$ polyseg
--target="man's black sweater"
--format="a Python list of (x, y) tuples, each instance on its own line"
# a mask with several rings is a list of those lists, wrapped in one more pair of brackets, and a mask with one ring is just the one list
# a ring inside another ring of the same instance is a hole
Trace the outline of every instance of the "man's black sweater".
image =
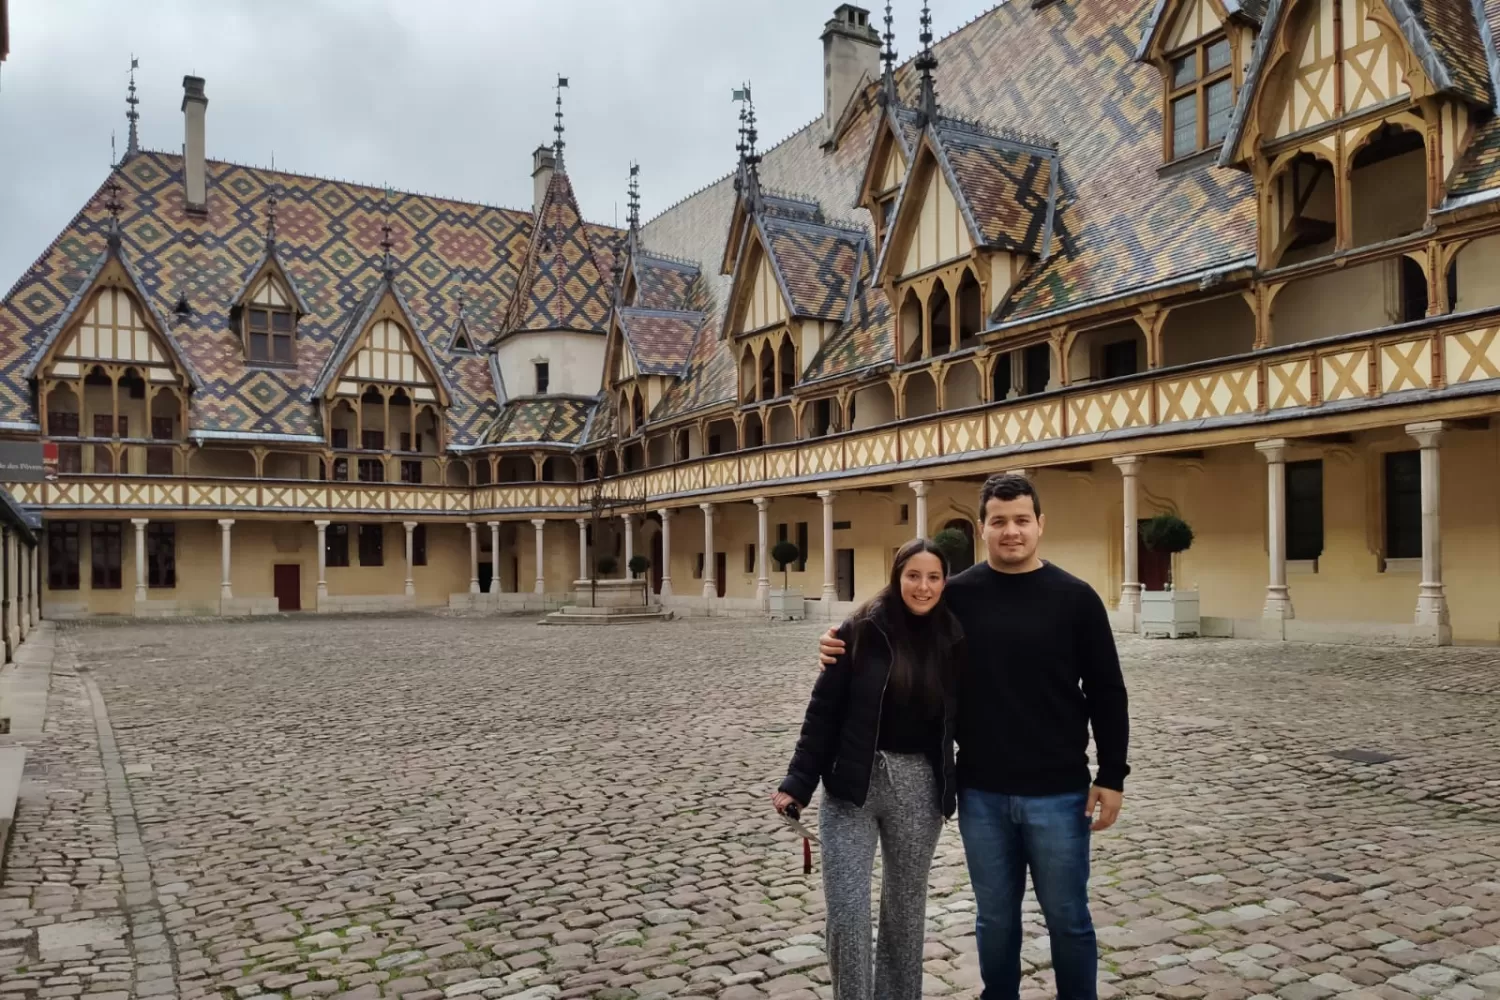
[(982, 562), (950, 579), (944, 597), (965, 631), (968, 659), (961, 679), (958, 730), (958, 781), (964, 787), (1023, 796), (1062, 794), (1086, 789), (1090, 783), (1087, 748), (1091, 723), (1100, 766), (1094, 784), (1121, 791), (1127, 773), (1128, 714), (1127, 695), (1105, 606), (1090, 585), (1047, 562), (1035, 571), (1004, 575)]

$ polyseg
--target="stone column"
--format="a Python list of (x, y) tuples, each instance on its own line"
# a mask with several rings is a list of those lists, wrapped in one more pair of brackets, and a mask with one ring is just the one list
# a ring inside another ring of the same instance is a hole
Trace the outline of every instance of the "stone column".
[(659, 597), (664, 598), (673, 596), (671, 574), (671, 526), (673, 511), (664, 508), (660, 510), (662, 550), (661, 559), (661, 580)]
[(18, 631), (14, 622), (14, 589), (11, 581), (12, 571), (12, 551), (13, 533), (9, 527), (0, 527), (0, 560), (3, 560), (4, 572), (0, 576), (0, 612), (3, 612), (3, 626), (5, 646), (5, 662), (11, 662), (18, 642)]
[(16, 614), (22, 642), (28, 637), (30, 630), (30, 617), (28, 611), (30, 574), (28, 565), (33, 552), (17, 536), (17, 591)]
[(1121, 611), (1139, 612), (1141, 607), (1141, 585), (1139, 578), (1138, 478), (1142, 460), (1137, 456), (1116, 457), (1113, 462), (1121, 471), (1123, 483), (1123, 558), (1121, 595), (1119, 605)]
[(492, 573), (488, 593), (495, 596), (501, 592), (501, 586), (500, 582), (501, 576), (499, 559), (500, 551), (499, 535), (500, 525), (498, 521), (487, 522), (490, 529), (491, 541), (491, 553)]
[(823, 545), (824, 579), (822, 591), (822, 600), (831, 615), (832, 604), (837, 598), (833, 528), (834, 519), (833, 504), (835, 494), (831, 491), (819, 491), (818, 495), (823, 503)]
[(45, 539), (44, 535), (39, 535), (37, 547), (33, 551), (33, 556), (31, 561), (32, 579), (29, 613), (33, 628), (40, 623), (40, 607), (41, 575), (40, 570)]
[(632, 514), (627, 513), (621, 515), (624, 528), (624, 558), (623, 577), (628, 580), (632, 576), (629, 565), (634, 555), (634, 544), (633, 531), (634, 523)]
[(136, 576), (135, 593), (135, 601), (142, 602), (148, 598), (147, 582), (146, 545), (145, 531), (150, 519), (132, 519), (131, 523), (134, 527), (135, 561)]
[(1407, 424), (1405, 432), (1418, 441), (1420, 448), (1422, 531), (1422, 580), (1420, 584), (1415, 620), (1418, 626), (1446, 629), (1449, 625), (1449, 612), (1442, 575), (1440, 520), (1440, 483), (1439, 444), (1446, 426), (1440, 421)]
[(753, 502), (757, 510), (758, 541), (757, 546), (757, 601), (763, 609), (769, 609), (770, 580), (769, 575), (769, 521), (768, 516), (769, 500), (765, 498), (755, 498)]
[(469, 587), (469, 593), (474, 596), (480, 593), (478, 574), (478, 557), (477, 522), (466, 522), (469, 538), (471, 577)]
[(406, 576), (404, 582), (404, 595), (408, 597), (415, 597), (414, 574), (414, 532), (417, 526), (417, 522), (407, 520), (403, 525), (405, 532)]
[(222, 566), (221, 599), (230, 600), (233, 596), (231, 586), (231, 530), (235, 522), (234, 519), (222, 519), (218, 521), (221, 530), (221, 556)]
[(326, 574), (326, 532), (331, 522), (326, 520), (318, 520), (313, 522), (317, 533), (317, 564), (318, 570), (316, 590), (317, 598), (320, 603), (328, 597)]
[(923, 481), (917, 481), (909, 484), (916, 497), (915, 512), (916, 538), (926, 538), (928, 526), (928, 499), (930, 484)]
[(579, 548), (579, 581), (590, 581), (590, 565), (588, 557), (588, 518), (577, 518), (576, 522), (579, 532), (578, 538)]
[(710, 503), (704, 503), (699, 505), (704, 514), (704, 541), (705, 551), (704, 555), (703, 588), (702, 593), (705, 598), (718, 598), (715, 577), (714, 537), (714, 505)]
[(534, 592), (539, 595), (545, 594), (544, 539), (544, 529), (547, 522), (543, 519), (536, 519), (531, 522), (535, 531), (535, 557), (536, 567), (534, 587)]
[(1295, 617), (1287, 583), (1286, 550), (1286, 476), (1285, 453), (1287, 443), (1283, 438), (1257, 442), (1255, 447), (1266, 458), (1268, 471), (1268, 519), (1269, 581), (1263, 615), (1267, 619), (1291, 619)]

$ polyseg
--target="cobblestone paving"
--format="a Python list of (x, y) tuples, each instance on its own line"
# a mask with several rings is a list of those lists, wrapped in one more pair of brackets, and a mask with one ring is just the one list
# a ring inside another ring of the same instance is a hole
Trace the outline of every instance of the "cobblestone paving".
[[(415, 617), (73, 627), (61, 632), (47, 732), (34, 750), (0, 903), (0, 997), (146, 996), (441, 998), (828, 997), (819, 879), (802, 875), (799, 845), (774, 822), (766, 800), (788, 757), (810, 682), (813, 627), (686, 621), (621, 630), (544, 628), (515, 618)], [(1095, 845), (1095, 913), (1104, 954), (1102, 995), (1227, 1000), (1274, 994), (1282, 1000), (1477, 1000), (1500, 997), (1500, 661), (1494, 650), (1380, 651), (1234, 643), (1124, 642), (1135, 729), (1125, 818)], [(971, 998), (978, 990), (971, 903), (955, 824), (948, 825), (932, 875), (926, 994)], [(1051, 996), (1044, 928), (1029, 902), (1026, 997)], [(1389, 752), (1396, 760), (1368, 765), (1330, 756), (1351, 749)]]

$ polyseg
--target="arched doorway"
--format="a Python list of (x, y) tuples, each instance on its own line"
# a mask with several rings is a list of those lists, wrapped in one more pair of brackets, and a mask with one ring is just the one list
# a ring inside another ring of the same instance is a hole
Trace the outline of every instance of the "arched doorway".
[(969, 543), (966, 553), (961, 554), (950, 564), (950, 573), (957, 573), (967, 569), (974, 565), (975, 536), (973, 523), (967, 519), (953, 519), (946, 523), (943, 530), (953, 530), (961, 533), (967, 538)]

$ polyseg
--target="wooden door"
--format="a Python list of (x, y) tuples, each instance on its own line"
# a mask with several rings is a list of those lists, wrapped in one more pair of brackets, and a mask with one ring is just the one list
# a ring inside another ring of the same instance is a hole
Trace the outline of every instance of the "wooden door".
[(1140, 529), (1148, 522), (1142, 519), (1138, 524), (1138, 578), (1144, 590), (1162, 591), (1166, 589), (1171, 569), (1171, 558), (1169, 554), (1154, 551), (1148, 549), (1140, 535)]
[(855, 553), (853, 549), (838, 549), (836, 553), (836, 591), (838, 600), (844, 602), (852, 602), (854, 598), (854, 557)]
[(301, 611), (300, 598), (301, 594), (300, 575), (300, 564), (275, 564), (273, 570), (274, 593), (278, 603), (279, 610), (283, 612)]
[(726, 594), (727, 580), (727, 554), (723, 552), (715, 552), (715, 579), (718, 598), (724, 598)]

